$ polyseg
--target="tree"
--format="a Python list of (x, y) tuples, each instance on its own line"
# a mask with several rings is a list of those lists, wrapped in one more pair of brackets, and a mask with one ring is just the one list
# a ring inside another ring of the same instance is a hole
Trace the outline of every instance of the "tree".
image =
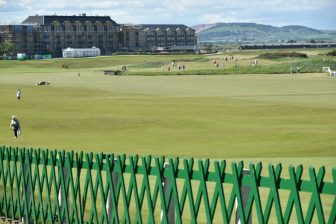
[(4, 42), (0, 43), (0, 55), (14, 53), (16, 52), (15, 45), (14, 43), (7, 42)]

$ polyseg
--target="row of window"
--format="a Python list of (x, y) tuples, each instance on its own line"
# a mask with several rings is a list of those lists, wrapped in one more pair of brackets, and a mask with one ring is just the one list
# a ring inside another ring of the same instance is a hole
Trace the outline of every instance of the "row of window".
[[(94, 36), (90, 35), (86, 36), (82, 35), (78, 36), (80, 35), (67, 35), (63, 37), (63, 36), (59, 35), (55, 35), (54, 38), (57, 39), (61, 39), (62, 37), (65, 39), (94, 39), (92, 38), (101, 39), (111, 39), (117, 37), (113, 35), (105, 36)], [(49, 38), (49, 35), (44, 35), (43, 38)]]
[(104, 31), (112, 31), (116, 32), (120, 30), (119, 26), (81, 26), (71, 25), (67, 26), (62, 25), (58, 26), (44, 26), (43, 29), (45, 32), (49, 32), (54, 31), (61, 32), (66, 31), (64, 32), (82, 31)]

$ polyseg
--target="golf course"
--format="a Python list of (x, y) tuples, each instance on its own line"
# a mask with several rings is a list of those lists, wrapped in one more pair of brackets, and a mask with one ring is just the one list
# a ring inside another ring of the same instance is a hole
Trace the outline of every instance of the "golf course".
[[(272, 60), (260, 59), (257, 66), (249, 66), (250, 61), (255, 59), (260, 52), (238, 52), (207, 55), (129, 55), (79, 59), (55, 59), (39, 61), (0, 61), (0, 83), (1, 93), (0, 122), (0, 141), (2, 145), (41, 148), (106, 152), (147, 155), (162, 155), (176, 157), (215, 158), (308, 157), (332, 157), (335, 164), (336, 130), (336, 78), (315, 68), (318, 71), (289, 75), (290, 64), (301, 65), (301, 71), (307, 69), (304, 65), (321, 60), (321, 64), (335, 66), (336, 59), (320, 54), (329, 50), (306, 50), (309, 59), (291, 58)], [(14, 139), (8, 124), (12, 115), (16, 115), (21, 124), (22, 134), (18, 139)], [(103, 71), (120, 69), (123, 65), (128, 69), (119, 76), (105, 75)], [(282, 74), (264, 74), (260, 71), (277, 68), (281, 70), (286, 67), (288, 71)], [(171, 61), (175, 61), (177, 65), (185, 65), (186, 69), (182, 71), (172, 67), (169, 73), (166, 68), (170, 66)], [(226, 74), (228, 70), (240, 69), (251, 74)], [(236, 69), (234, 60), (225, 60), (232, 55), (239, 60), (240, 67)], [(20, 102), (15, 98), (18, 87), (22, 89), (22, 97)], [(51, 82), (46, 86), (38, 86), (34, 84), (41, 81)], [(217, 60), (222, 68), (213, 66), (213, 60)], [(61, 64), (68, 64), (70, 69), (63, 69)], [(204, 70), (205, 76), (197, 73)], [(253, 74), (253, 69), (261, 74)], [(78, 71), (82, 76), (77, 76)]]

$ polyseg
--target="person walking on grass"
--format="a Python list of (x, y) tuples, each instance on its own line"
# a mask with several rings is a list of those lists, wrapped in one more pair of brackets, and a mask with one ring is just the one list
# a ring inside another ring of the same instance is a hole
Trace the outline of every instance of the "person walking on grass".
[(16, 138), (20, 135), (21, 131), (19, 120), (14, 116), (16, 115), (13, 115), (10, 123), (10, 128), (12, 128), (14, 132), (14, 138)]
[(16, 94), (18, 100), (20, 101), (21, 96), (22, 92), (21, 94), (21, 89), (19, 88), (17, 92), (17, 96)]

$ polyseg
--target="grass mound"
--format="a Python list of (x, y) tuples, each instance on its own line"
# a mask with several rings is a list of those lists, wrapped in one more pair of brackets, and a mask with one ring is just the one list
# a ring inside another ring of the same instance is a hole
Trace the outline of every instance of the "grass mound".
[(296, 52), (274, 52), (272, 53), (267, 53), (261, 54), (260, 53), (259, 58), (264, 59), (272, 59), (289, 58), (308, 58), (307, 54)]
[(327, 53), (327, 55), (332, 56), (336, 56), (336, 50), (334, 50), (332, 51)]
[(143, 63), (131, 65), (127, 66), (130, 68), (159, 68), (165, 65), (165, 63), (163, 62), (150, 62), (144, 61)]

